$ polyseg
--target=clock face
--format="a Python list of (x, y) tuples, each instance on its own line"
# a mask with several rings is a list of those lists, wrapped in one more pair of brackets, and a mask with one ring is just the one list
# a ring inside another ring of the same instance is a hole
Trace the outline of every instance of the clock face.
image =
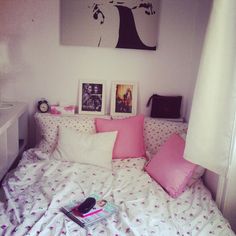
[(46, 102), (42, 102), (39, 106), (39, 108), (40, 112), (44, 113), (48, 111), (49, 110), (49, 106)]

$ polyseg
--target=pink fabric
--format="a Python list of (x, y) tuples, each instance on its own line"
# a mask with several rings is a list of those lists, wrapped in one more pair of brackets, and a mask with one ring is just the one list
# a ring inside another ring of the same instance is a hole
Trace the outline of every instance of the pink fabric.
[(184, 159), (183, 156), (185, 146), (185, 142), (178, 134), (172, 134), (169, 138), (164, 144), (161, 148), (159, 152), (158, 151), (147, 165), (146, 164), (145, 170), (174, 198), (179, 196), (185, 189), (188, 182), (192, 175), (196, 165)]
[(73, 115), (75, 112), (76, 106), (73, 105), (67, 106), (51, 105), (50, 108), (50, 113), (56, 115), (66, 114)]
[(114, 147), (113, 152), (113, 159), (118, 159), (118, 158), (122, 159), (130, 157), (145, 157), (145, 148), (143, 131), (144, 123), (144, 115), (139, 115), (137, 116), (131, 117), (123, 119), (118, 119), (110, 120), (98, 118), (95, 119), (96, 132), (101, 132), (118, 131), (118, 133)]

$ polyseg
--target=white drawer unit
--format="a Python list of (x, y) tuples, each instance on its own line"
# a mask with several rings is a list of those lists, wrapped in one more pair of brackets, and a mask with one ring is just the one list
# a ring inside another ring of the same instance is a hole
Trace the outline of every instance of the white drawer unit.
[(12, 107), (8, 109), (0, 109), (0, 180), (2, 179), (17, 158), (21, 154), (25, 148), (27, 144), (28, 122), (28, 115), (27, 104), (19, 102), (14, 102)]

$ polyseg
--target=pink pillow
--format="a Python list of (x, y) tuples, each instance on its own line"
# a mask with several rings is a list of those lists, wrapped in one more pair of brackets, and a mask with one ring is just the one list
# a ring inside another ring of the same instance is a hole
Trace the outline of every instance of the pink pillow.
[(172, 134), (169, 138), (163, 145), (160, 149), (154, 156), (149, 163), (145, 166), (145, 170), (148, 172), (150, 176), (156, 180), (171, 196), (175, 198), (179, 196), (185, 189), (189, 180), (191, 177), (196, 166), (196, 165), (184, 159), (183, 156), (185, 146), (185, 142), (178, 134)]
[(97, 132), (103, 132), (118, 131), (116, 140), (113, 151), (113, 159), (121, 158), (122, 159), (130, 157), (141, 157), (145, 156), (145, 150), (143, 130), (144, 124), (144, 115), (139, 115), (137, 116), (131, 117), (123, 119), (118, 119), (110, 120), (99, 118), (95, 118), (95, 124)]

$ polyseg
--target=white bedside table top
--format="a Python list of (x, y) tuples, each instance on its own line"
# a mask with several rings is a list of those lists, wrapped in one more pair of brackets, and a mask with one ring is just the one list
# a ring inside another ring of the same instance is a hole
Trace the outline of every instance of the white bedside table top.
[(19, 117), (23, 112), (27, 110), (27, 104), (22, 102), (8, 102), (14, 105), (11, 108), (7, 109), (0, 109), (0, 135), (10, 126), (12, 125), (15, 120), (19, 118)]

